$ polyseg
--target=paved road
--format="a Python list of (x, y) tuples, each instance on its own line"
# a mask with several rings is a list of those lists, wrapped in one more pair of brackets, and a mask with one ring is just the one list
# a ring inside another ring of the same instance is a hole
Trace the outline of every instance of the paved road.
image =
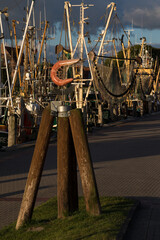
[[(132, 238), (138, 240), (157, 238), (149, 238), (150, 234), (150, 228), (153, 224), (156, 213), (160, 207), (160, 142), (160, 114), (157, 114), (143, 118), (118, 124), (117, 125), (94, 130), (92, 134), (89, 135), (89, 141), (92, 158), (94, 165), (98, 187), (100, 195), (111, 196), (126, 196), (135, 197), (142, 201), (144, 211), (144, 215), (148, 217), (149, 220), (142, 225), (146, 226), (144, 231), (141, 235), (149, 237), (148, 238)], [(30, 163), (32, 156), (34, 147), (27, 147), (24, 144), (24, 147), (18, 148), (13, 151), (0, 152), (0, 228), (12, 221), (16, 220), (18, 213)], [(56, 143), (51, 143), (47, 155), (42, 178), (38, 194), (37, 203), (38, 204), (46, 200), (46, 199), (56, 195)], [(81, 185), (79, 179), (79, 194), (82, 195)], [(160, 223), (154, 226), (158, 231)], [(134, 231), (134, 223), (130, 232)], [(125, 239), (131, 239), (128, 232), (128, 238)], [(138, 226), (141, 227), (141, 221)]]

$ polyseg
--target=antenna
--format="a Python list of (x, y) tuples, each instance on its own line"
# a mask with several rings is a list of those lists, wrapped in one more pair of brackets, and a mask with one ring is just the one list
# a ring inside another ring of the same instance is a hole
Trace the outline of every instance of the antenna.
[(40, 31), (41, 29), (41, 10), (40, 12)]
[(45, 0), (44, 1), (44, 19), (46, 23), (46, 7)]
[(27, 9), (29, 9), (29, 0), (27, 0)]
[(35, 27), (35, 15), (34, 6), (33, 9), (33, 27)]
[(137, 34), (135, 34), (135, 44), (139, 43), (137, 41)]
[(143, 16), (142, 14), (141, 23), (141, 28), (142, 30), (141, 35), (141, 39), (143, 36)]

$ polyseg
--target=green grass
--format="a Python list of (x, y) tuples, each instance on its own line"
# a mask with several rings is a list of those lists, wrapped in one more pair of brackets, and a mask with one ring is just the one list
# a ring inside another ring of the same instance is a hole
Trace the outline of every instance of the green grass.
[[(36, 208), (33, 214), (32, 221), (17, 231), (15, 229), (15, 222), (7, 227), (3, 228), (0, 232), (0, 240), (78, 240), (85, 239), (89, 240), (93, 239), (100, 240), (110, 240), (115, 239), (127, 216), (129, 211), (132, 207), (134, 205), (134, 201), (129, 199), (118, 197), (101, 197), (102, 214), (99, 216), (90, 216), (86, 213), (85, 208), (84, 199), (82, 198), (79, 199), (79, 210), (72, 215), (64, 219), (57, 219), (57, 202), (56, 198), (51, 199), (45, 203), (40, 206)], [(36, 231), (39, 227), (41, 231)]]

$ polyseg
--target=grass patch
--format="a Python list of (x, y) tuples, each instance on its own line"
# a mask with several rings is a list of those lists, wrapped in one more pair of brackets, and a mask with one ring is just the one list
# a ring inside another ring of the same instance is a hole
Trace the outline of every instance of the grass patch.
[(12, 224), (0, 230), (0, 240), (79, 240), (83, 239), (92, 240), (110, 240), (115, 239), (127, 216), (129, 211), (132, 207), (134, 205), (134, 201), (132, 200), (120, 197), (102, 197), (100, 198), (102, 209), (102, 214), (99, 216), (90, 216), (86, 213), (85, 208), (84, 199), (82, 198), (79, 199), (79, 210), (72, 215), (64, 219), (57, 219), (57, 199), (55, 198), (51, 199), (45, 203), (40, 206), (36, 208), (33, 214), (32, 221), (17, 231), (15, 229), (15, 223)]

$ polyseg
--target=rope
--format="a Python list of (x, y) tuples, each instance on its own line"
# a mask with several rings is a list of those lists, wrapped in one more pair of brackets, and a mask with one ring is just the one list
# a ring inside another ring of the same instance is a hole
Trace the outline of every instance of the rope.
[[(118, 20), (119, 21), (122, 28), (128, 40), (129, 40), (128, 35), (125, 30), (116, 12), (116, 16)], [(130, 43), (133, 47), (133, 45), (130, 40)]]
[(65, 48), (68, 48), (69, 44), (69, 38), (67, 29), (68, 29), (67, 23), (67, 19), (66, 12), (65, 13), (65, 17), (64, 15), (65, 19)]
[[(60, 39), (59, 44), (61, 44), (62, 36), (63, 28), (64, 22), (65, 20), (63, 15), (63, 18), (61, 30)], [(65, 9), (64, 11), (64, 16), (65, 14)]]
[(135, 61), (138, 59), (134, 58), (123, 58), (117, 57), (119, 58), (108, 56), (99, 55), (95, 54), (96, 57), (101, 58), (113, 59), (117, 60), (115, 59), (122, 60), (128, 60)]

